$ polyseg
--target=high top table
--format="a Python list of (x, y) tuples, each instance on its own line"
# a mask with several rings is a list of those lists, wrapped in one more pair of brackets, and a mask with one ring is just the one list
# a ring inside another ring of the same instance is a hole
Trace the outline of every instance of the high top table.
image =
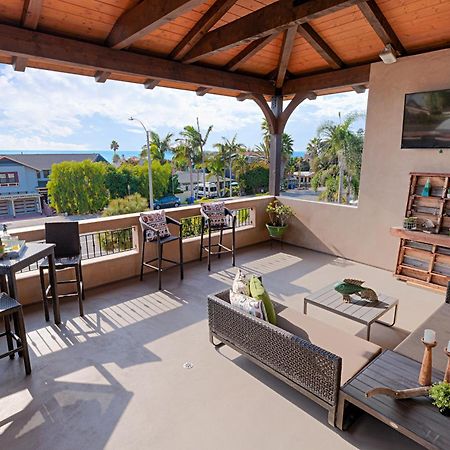
[(30, 242), (25, 244), (25, 247), (18, 258), (8, 258), (7, 256), (0, 260), (0, 276), (7, 277), (9, 296), (17, 300), (16, 273), (33, 264), (47, 257), (49, 265), (49, 279), (51, 286), (51, 292), (55, 324), (59, 324), (61, 321), (60, 314), (59, 299), (57, 294), (54, 250), (55, 244)]

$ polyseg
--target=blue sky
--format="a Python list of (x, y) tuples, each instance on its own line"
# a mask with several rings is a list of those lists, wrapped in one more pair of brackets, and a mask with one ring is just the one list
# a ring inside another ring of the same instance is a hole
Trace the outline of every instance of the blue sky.
[[(88, 77), (32, 69), (28, 69), (23, 73), (14, 72), (10, 66), (0, 64), (0, 150), (20, 150), (25, 151), (48, 150), (107, 151), (113, 138), (119, 142), (121, 150), (137, 151), (146, 139), (138, 123), (127, 120), (130, 115), (138, 117), (151, 129), (161, 134), (173, 131), (176, 135), (186, 124), (194, 124), (197, 116), (203, 129), (210, 125), (214, 125), (209, 144), (220, 141), (223, 136), (231, 138), (237, 133), (239, 141), (251, 147), (260, 142), (260, 125), (263, 115), (253, 101), (239, 102), (235, 99), (213, 95), (198, 97), (195, 93), (163, 88), (147, 90), (141, 85), (111, 81), (101, 84)], [(313, 101), (305, 100), (290, 118), (286, 131), (294, 137), (296, 151), (303, 151), (310, 138), (314, 136), (318, 126), (323, 120), (338, 120), (338, 113), (346, 114), (352, 111), (366, 112), (367, 94), (345, 93), (329, 96), (322, 96)], [(364, 127), (364, 119), (360, 119), (359, 127)]]

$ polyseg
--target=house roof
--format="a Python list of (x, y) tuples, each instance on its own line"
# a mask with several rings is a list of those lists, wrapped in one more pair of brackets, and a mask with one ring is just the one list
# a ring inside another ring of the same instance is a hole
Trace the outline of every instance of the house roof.
[(98, 153), (76, 153), (70, 154), (66, 153), (56, 154), (57, 153), (41, 154), (22, 153), (18, 154), (10, 154), (0, 155), (0, 159), (8, 159), (37, 170), (50, 170), (52, 165), (66, 161), (71, 161), (80, 162), (85, 160), (89, 160), (93, 162), (108, 162)]
[(327, 93), (353, 89), (358, 92), (369, 82), (370, 62), (379, 61), (379, 54), (388, 43), (400, 57), (449, 47), (450, 38), (450, 2), (446, 0), (166, 0), (63, 0), (39, 1), (9, 0), (0, 4), (0, 62), (12, 64), (17, 72), (32, 67), (90, 76), (101, 84), (110, 79), (139, 83), (150, 89), (159, 86), (193, 90), (199, 95), (210, 93), (235, 96), (254, 94), (270, 96), (280, 92), (286, 96), (304, 92)]

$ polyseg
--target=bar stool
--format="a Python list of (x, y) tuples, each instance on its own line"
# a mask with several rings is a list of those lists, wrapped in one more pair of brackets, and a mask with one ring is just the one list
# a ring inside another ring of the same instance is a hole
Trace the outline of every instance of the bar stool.
[[(80, 317), (84, 315), (83, 304), (82, 300), (85, 300), (81, 262), (81, 248), (78, 222), (51, 222), (45, 224), (45, 233), (46, 243), (55, 243), (55, 261), (56, 273), (66, 269), (74, 269), (75, 279), (56, 281), (57, 285), (64, 284), (76, 284), (76, 291), (64, 294), (59, 294), (59, 297), (77, 297), (78, 299)], [(45, 319), (49, 322), (49, 316), (48, 301), (51, 300), (50, 291), (51, 285), (45, 286), (45, 271), (48, 270), (48, 260), (46, 258), (39, 264), (41, 288), (44, 305)]]
[[(27, 375), (31, 373), (31, 365), (30, 361), (26, 334), (23, 317), (22, 305), (14, 299), (2, 292), (0, 295), (0, 319), (2, 316), (4, 320), (5, 332), (1, 333), (0, 337), (6, 336), (8, 350), (6, 353), (0, 354), (0, 359), (8, 356), (13, 360), (16, 352), (20, 355), (18, 356), (23, 358), (25, 369)], [(14, 325), (14, 331), (11, 330), (11, 319), (13, 319)], [(14, 341), (16, 344), (16, 348), (14, 348)]]
[[(235, 266), (236, 250), (235, 239), (236, 217), (235, 211), (230, 210), (226, 208), (224, 202), (215, 202), (213, 203), (206, 203), (201, 205), (201, 231), (200, 254), (200, 261), (202, 260), (203, 252), (207, 252), (208, 262), (208, 271), (211, 271), (211, 255), (217, 255), (219, 259), (223, 253), (232, 253), (232, 266)], [(230, 248), (223, 245), (223, 230), (232, 230), (232, 247)], [(220, 231), (219, 240), (218, 244), (212, 244), (211, 234), (216, 231)], [(204, 246), (204, 236), (205, 226), (208, 230), (208, 244)], [(211, 249), (217, 247), (217, 252)]]
[[(140, 281), (143, 281), (144, 267), (152, 268), (158, 272), (158, 290), (162, 290), (162, 272), (169, 268), (179, 266), (180, 268), (180, 280), (184, 279), (183, 260), (182, 233), (181, 223), (165, 215), (165, 211), (161, 210), (140, 214), (140, 223), (143, 234), (142, 239), (141, 267), (140, 274)], [(175, 241), (179, 241), (179, 261), (174, 261), (163, 257), (163, 248), (165, 244)], [(151, 244), (156, 245), (157, 251), (157, 257), (147, 261), (145, 259), (145, 252), (146, 244)], [(179, 229), (178, 235), (171, 235), (168, 224), (176, 225)], [(163, 262), (168, 262), (172, 266), (165, 268), (161, 267)], [(153, 265), (154, 261), (158, 261), (157, 266)]]

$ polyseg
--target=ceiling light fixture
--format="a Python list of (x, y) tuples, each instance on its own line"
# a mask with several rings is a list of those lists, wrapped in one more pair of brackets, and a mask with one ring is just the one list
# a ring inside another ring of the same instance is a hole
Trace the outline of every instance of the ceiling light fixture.
[(386, 64), (392, 64), (396, 62), (397, 60), (397, 53), (395, 49), (393, 48), (391, 44), (387, 44), (383, 50), (379, 55), (382, 61)]

